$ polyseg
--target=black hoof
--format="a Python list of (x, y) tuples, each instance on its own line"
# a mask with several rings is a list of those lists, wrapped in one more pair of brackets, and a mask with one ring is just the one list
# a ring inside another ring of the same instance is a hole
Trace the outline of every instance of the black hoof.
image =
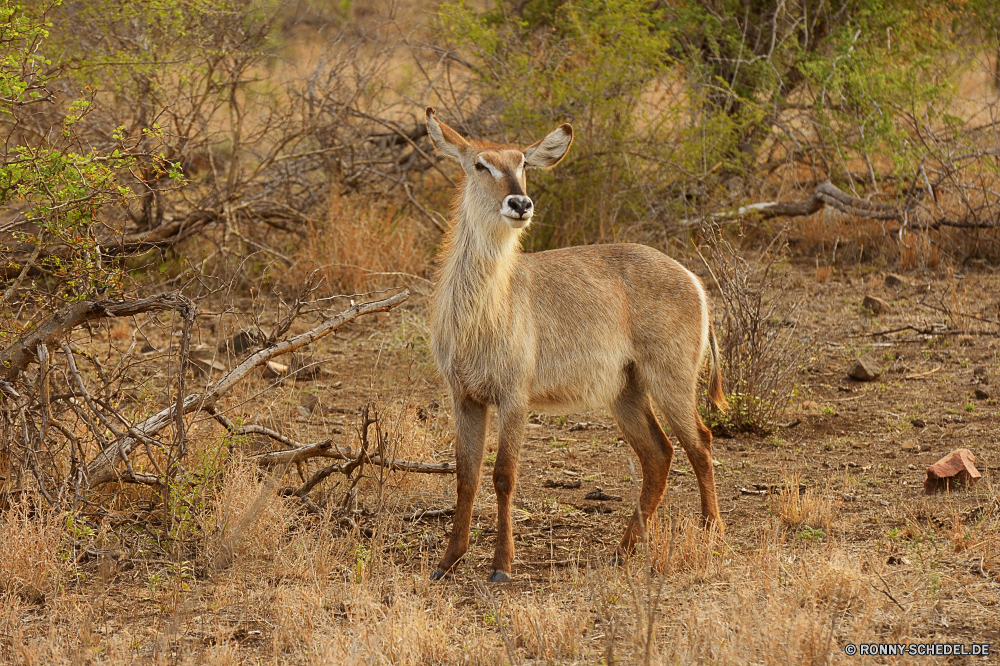
[(430, 579), (433, 581), (441, 580), (447, 576), (447, 572), (441, 569), (437, 569), (431, 574)]
[(612, 557), (609, 562), (611, 566), (616, 567), (620, 567), (625, 566), (628, 560), (627, 556), (616, 552)]
[(488, 583), (510, 583), (512, 580), (509, 574), (498, 570), (494, 570), (491, 574), (487, 580)]

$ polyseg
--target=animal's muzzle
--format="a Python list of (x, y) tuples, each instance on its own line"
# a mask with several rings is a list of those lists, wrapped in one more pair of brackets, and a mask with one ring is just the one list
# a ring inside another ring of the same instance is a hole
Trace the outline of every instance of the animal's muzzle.
[(530, 198), (524, 195), (508, 195), (504, 200), (501, 213), (507, 217), (515, 219), (529, 219), (533, 213), (533, 204)]

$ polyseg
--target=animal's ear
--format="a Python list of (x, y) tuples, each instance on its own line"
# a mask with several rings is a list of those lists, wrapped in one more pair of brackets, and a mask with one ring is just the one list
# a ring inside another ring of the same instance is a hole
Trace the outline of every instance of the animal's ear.
[(562, 125), (537, 142), (523, 150), (526, 167), (541, 168), (551, 168), (560, 162), (566, 154), (573, 140), (573, 130), (571, 125), (567, 123)]
[(441, 154), (458, 160), (462, 160), (462, 153), (470, 147), (469, 143), (459, 133), (437, 118), (433, 107), (426, 107), (426, 122), (428, 133), (436, 149)]

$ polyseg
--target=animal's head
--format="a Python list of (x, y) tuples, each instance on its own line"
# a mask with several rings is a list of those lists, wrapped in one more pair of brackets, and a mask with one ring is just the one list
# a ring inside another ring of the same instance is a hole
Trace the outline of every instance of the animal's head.
[(482, 212), (493, 211), (512, 228), (521, 229), (527, 226), (534, 212), (534, 205), (526, 193), (525, 170), (531, 168), (551, 168), (564, 158), (573, 140), (572, 125), (563, 124), (540, 140), (522, 150), (514, 147), (483, 144), (468, 140), (436, 117), (434, 110), (427, 106), (426, 119), (428, 133), (439, 153), (458, 160), (466, 174), (466, 192)]

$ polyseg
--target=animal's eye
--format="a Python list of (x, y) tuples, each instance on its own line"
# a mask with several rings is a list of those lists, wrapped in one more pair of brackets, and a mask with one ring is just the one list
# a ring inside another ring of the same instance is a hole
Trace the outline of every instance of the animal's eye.
[(478, 171), (485, 171), (486, 167), (482, 164), (477, 162), (476, 164), (475, 162), (475, 169)]

